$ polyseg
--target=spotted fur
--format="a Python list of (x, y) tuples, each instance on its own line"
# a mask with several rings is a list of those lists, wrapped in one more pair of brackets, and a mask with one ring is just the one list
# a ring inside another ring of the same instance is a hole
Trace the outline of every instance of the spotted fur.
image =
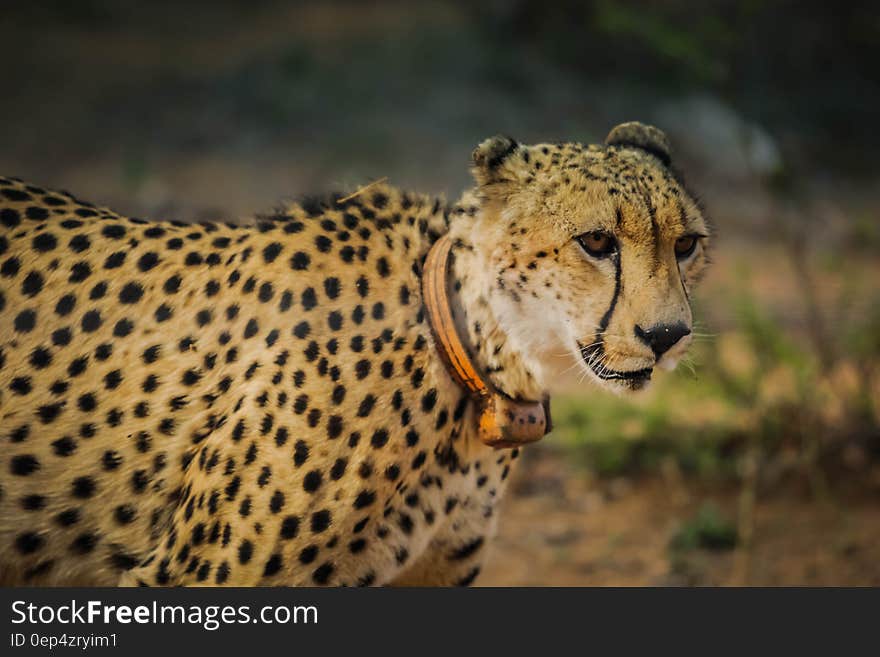
[[(448, 230), (456, 240), (452, 284), (456, 314), (478, 365), (496, 387), (513, 397), (540, 399), (547, 391), (548, 373), (533, 349), (538, 333), (593, 342), (598, 334), (607, 354), (624, 348), (623, 330), (639, 311), (669, 319), (684, 307), (671, 293), (673, 277), (685, 287), (704, 259), (702, 248), (681, 278), (669, 263), (667, 246), (684, 224), (706, 230), (695, 204), (657, 155), (633, 146), (521, 145), (510, 139), (489, 141), (474, 154), (477, 186), (454, 205), (378, 184), (353, 197), (303, 201), (242, 225), (143, 221), (12, 179), (0, 179), (0, 573), (3, 584), (176, 585), (293, 585), (470, 584), (477, 577), (495, 526), (498, 504), (519, 450), (491, 450), (475, 438), (475, 406), (452, 381), (435, 352), (420, 295), (421, 268), (431, 243)], [(616, 269), (586, 259), (573, 238), (595, 225), (617, 231), (622, 246)], [(580, 346), (562, 339), (584, 368)], [(645, 350), (626, 357), (642, 368)], [(597, 318), (615, 306), (601, 331)], [(638, 344), (630, 325), (626, 344)]]

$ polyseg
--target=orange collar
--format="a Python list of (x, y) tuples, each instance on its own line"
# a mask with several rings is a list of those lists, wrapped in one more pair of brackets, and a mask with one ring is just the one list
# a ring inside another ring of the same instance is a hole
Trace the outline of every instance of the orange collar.
[(451, 311), (447, 283), (452, 241), (447, 233), (439, 238), (430, 249), (425, 262), (422, 283), (422, 291), (428, 319), (438, 352), (452, 378), (477, 401), (479, 412), (479, 436), (484, 443), (497, 448), (514, 447), (539, 440), (550, 431), (549, 399), (543, 402), (514, 400), (492, 388), (480, 375), (470, 358), (457, 331)]

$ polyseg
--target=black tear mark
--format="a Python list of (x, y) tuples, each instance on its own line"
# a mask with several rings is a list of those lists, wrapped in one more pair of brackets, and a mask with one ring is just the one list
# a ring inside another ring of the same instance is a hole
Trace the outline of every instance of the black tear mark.
[(607, 329), (618, 299), (621, 287), (621, 257), (619, 251), (616, 255), (612, 256), (612, 261), (615, 266), (615, 286), (613, 296), (609, 307), (603, 316), (600, 322), (597, 337), (601, 337)]

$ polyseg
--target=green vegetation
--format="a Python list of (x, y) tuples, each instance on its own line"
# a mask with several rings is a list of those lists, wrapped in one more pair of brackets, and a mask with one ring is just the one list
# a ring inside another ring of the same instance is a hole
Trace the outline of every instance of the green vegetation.
[(705, 502), (699, 509), (694, 517), (683, 523), (676, 534), (672, 537), (669, 547), (673, 553), (701, 549), (720, 551), (734, 549), (739, 541), (736, 527), (720, 510), (716, 505), (710, 502)]

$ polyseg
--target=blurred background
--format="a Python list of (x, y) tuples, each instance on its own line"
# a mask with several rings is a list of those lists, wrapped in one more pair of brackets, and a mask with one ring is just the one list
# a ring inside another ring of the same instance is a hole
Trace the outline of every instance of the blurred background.
[(554, 398), (555, 432), (526, 455), (511, 486), (483, 585), (880, 585), (880, 168), (876, 164), (880, 141), (880, 11), (876, 4), (745, 0), (640, 2), (520, 0), (424, 2), (346, 2), (81, 0), (6, 4), (0, 22), (0, 172), (61, 189), (128, 214), (180, 219), (212, 219), (251, 214), (301, 193), (356, 186), (383, 175), (399, 186), (455, 197), (468, 185), (468, 154), (481, 139), (501, 131), (524, 141), (601, 141), (612, 125), (634, 119), (655, 123), (670, 135), (678, 163), (701, 196), (717, 232), (713, 267), (695, 299), (700, 334), (690, 360), (636, 400), (611, 397), (573, 379), (568, 393)]

